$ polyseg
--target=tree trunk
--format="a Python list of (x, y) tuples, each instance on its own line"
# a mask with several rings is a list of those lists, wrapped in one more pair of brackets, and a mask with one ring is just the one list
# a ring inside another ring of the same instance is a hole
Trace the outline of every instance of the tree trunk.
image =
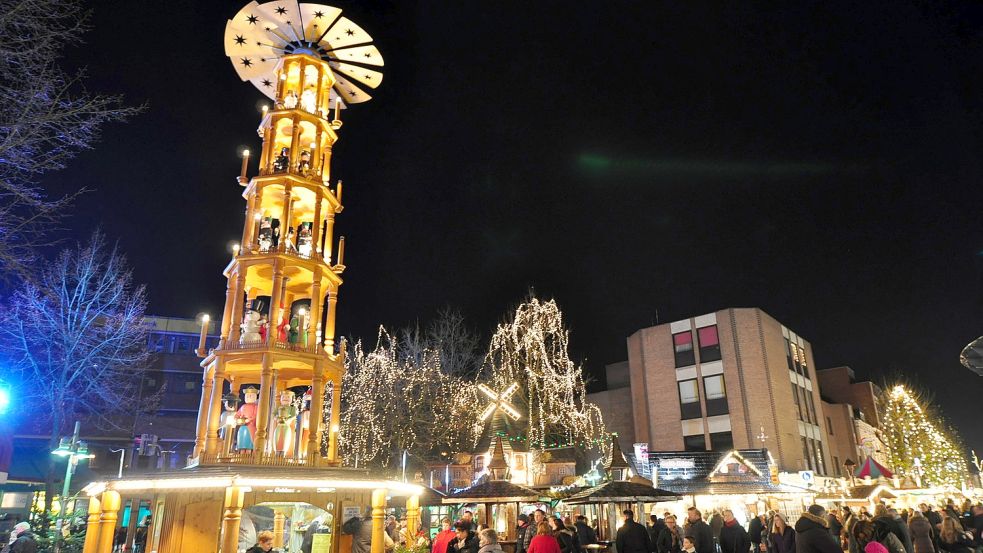
[[(49, 437), (47, 470), (45, 480), (45, 500), (44, 504), (45, 512), (51, 512), (53, 504), (53, 498), (56, 492), (56, 486), (55, 481), (57, 474), (56, 457), (49, 453), (58, 447), (60, 439), (61, 421), (60, 414), (57, 409), (52, 411), (52, 418), (51, 433)], [(63, 508), (65, 503), (62, 499)]]

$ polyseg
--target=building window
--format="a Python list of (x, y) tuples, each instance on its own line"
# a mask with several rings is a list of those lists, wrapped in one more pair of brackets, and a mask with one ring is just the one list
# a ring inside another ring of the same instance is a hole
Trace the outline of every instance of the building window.
[(697, 329), (700, 352), (700, 359), (701, 363), (715, 361), (721, 359), (721, 354), (719, 344), (718, 330), (716, 325), (704, 327)]
[(841, 476), (846, 476), (842, 474), (843, 472), (837, 456), (833, 456), (833, 460), (835, 468), (835, 474)]
[(145, 379), (145, 385), (149, 388), (154, 387), (156, 384), (156, 379), (152, 378), (149, 378)]
[(792, 393), (796, 409), (798, 420), (804, 420), (802, 409), (799, 398), (798, 390), (798, 386), (794, 383), (791, 384)]
[(706, 402), (707, 416), (713, 416), (727, 414), (729, 411), (723, 377), (723, 375), (715, 375), (704, 378), (704, 391)]
[(812, 440), (816, 458), (816, 468), (819, 473), (824, 475), (827, 474), (825, 459), (824, 458), (821, 443), (819, 440)]
[(689, 419), (702, 418), (702, 412), (699, 400), (699, 393), (696, 379), (692, 379), (678, 382), (680, 401), (681, 419), (685, 420)]
[(813, 465), (814, 461), (811, 453), (809, 447), (808, 441), (806, 437), (801, 437), (801, 441), (803, 450), (803, 465), (805, 470), (814, 470)]
[(787, 338), (785, 338), (786, 353), (787, 359), (788, 369), (794, 372), (795, 368), (793, 360), (792, 346), (790, 340)]
[(698, 435), (688, 436), (684, 436), (684, 451), (706, 451), (706, 442), (703, 433)]
[(813, 397), (811, 392), (804, 389), (803, 392), (805, 396), (805, 402), (808, 409), (809, 422), (813, 424), (818, 424), (818, 419), (815, 410)]
[(190, 391), (191, 391), (195, 390), (196, 386), (196, 382), (194, 381), (185, 381), (185, 390)]
[(831, 418), (828, 416), (825, 417), (826, 420), (828, 432), (829, 435), (832, 436), (834, 435), (832, 421), (831, 423)]
[(710, 436), (711, 450), (718, 451), (728, 451), (734, 448), (732, 433), (729, 431), (723, 432), (711, 433)]
[(686, 331), (672, 335), (673, 341), (676, 367), (683, 367), (696, 364), (693, 350), (692, 335), (691, 331)]

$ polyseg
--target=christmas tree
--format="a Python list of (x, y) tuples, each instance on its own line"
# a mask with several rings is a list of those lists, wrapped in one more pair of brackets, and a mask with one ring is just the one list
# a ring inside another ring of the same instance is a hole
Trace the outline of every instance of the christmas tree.
[(889, 456), (892, 467), (898, 473), (921, 477), (923, 487), (944, 485), (961, 486), (967, 477), (967, 463), (958, 437), (937, 418), (930, 415), (929, 409), (912, 390), (903, 385), (896, 385), (883, 393), (880, 399), (883, 439), (889, 450)]

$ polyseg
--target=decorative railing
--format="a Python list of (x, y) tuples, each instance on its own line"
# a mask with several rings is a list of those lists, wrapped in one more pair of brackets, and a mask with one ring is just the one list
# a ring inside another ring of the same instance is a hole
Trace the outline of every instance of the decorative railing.
[(310, 468), (330, 465), (329, 460), (316, 455), (313, 459), (277, 455), (269, 453), (259, 454), (251, 452), (233, 452), (235, 453), (203, 454), (199, 457), (199, 464), (204, 465), (224, 464), (243, 465), (258, 465), (278, 467), (306, 467)]
[(270, 347), (275, 350), (317, 354), (327, 352), (322, 345), (316, 343), (305, 345), (301, 343), (295, 343), (280, 341), (273, 342), (271, 347), (267, 341), (251, 341), (243, 342), (228, 340), (218, 349), (226, 351), (264, 349)]

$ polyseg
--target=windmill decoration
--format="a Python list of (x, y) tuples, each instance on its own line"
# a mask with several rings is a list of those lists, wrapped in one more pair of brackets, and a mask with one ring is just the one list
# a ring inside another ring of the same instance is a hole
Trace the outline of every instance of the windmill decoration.
[(518, 390), (519, 385), (513, 381), (502, 393), (497, 393), (488, 386), (484, 384), (479, 384), (478, 387), (481, 392), (487, 396), (490, 402), (478, 419), (483, 423), (497, 411), (501, 411), (505, 413), (514, 420), (518, 420), (521, 416), (518, 411), (509, 401), (512, 395)]
[(227, 22), (224, 39), (225, 51), (241, 80), (250, 82), (271, 99), (275, 99), (277, 88), (274, 71), (280, 58), (287, 55), (305, 53), (326, 61), (333, 70), (336, 81), (331, 92), (332, 105), (339, 99), (344, 106), (368, 101), (372, 98), (365, 90), (375, 88), (382, 82), (382, 73), (372, 68), (384, 66), (383, 58), (368, 33), (342, 14), (342, 9), (319, 4), (303, 3), (292, 0), (264, 2), (251, 1)]

